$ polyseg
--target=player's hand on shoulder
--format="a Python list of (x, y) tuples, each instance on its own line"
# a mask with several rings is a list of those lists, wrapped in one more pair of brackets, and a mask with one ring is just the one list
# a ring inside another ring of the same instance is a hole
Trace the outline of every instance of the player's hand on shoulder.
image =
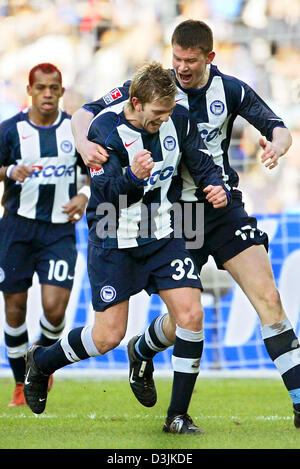
[(151, 171), (154, 167), (154, 163), (151, 154), (152, 153), (147, 150), (143, 149), (143, 150), (138, 153), (138, 154), (134, 156), (131, 167), (131, 171), (137, 179), (144, 179), (148, 177), (150, 177)]
[(87, 166), (93, 169), (96, 169), (104, 163), (106, 162), (109, 156), (106, 150), (100, 145), (96, 143), (89, 141), (87, 138), (77, 149), (81, 156), (86, 166)]
[(15, 181), (22, 182), (24, 182), (27, 177), (29, 177), (34, 170), (34, 168), (30, 166), (26, 166), (26, 165), (21, 164), (19, 165), (15, 165), (11, 172), (9, 178)]
[(214, 208), (219, 208), (226, 207), (228, 203), (228, 200), (227, 195), (225, 191), (222, 186), (216, 186), (210, 185), (205, 188), (204, 188), (203, 192), (207, 194), (206, 196), (206, 200), (213, 205)]

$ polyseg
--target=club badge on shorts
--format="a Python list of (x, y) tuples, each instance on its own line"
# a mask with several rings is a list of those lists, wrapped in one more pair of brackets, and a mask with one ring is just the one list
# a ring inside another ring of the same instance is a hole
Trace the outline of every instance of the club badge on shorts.
[(100, 296), (103, 301), (108, 303), (114, 300), (116, 296), (116, 290), (111, 286), (107, 285), (103, 287), (102, 287), (100, 292)]

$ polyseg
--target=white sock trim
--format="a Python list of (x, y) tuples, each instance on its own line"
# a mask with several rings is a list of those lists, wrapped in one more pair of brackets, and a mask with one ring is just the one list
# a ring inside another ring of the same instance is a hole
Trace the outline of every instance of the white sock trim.
[(176, 336), (182, 339), (183, 340), (193, 342), (199, 342), (203, 340), (204, 338), (204, 330), (202, 329), (199, 331), (193, 331), (185, 329), (182, 328), (177, 325), (176, 328)]
[(149, 329), (146, 329), (145, 334), (145, 340), (147, 344), (150, 349), (156, 352), (158, 352), (162, 351), (166, 349), (166, 347), (162, 347), (162, 348), (156, 346), (152, 340), (149, 331)]
[(89, 325), (84, 327), (81, 333), (81, 337), (82, 343), (86, 351), (90, 357), (98, 356), (102, 355), (98, 350), (93, 340), (92, 335), (92, 330), (93, 326)]
[(261, 327), (261, 333), (263, 340), (267, 339), (268, 338), (273, 337), (287, 331), (288, 330), (293, 329), (292, 325), (287, 317), (284, 320), (277, 322), (273, 324), (268, 324)]
[(193, 374), (194, 373), (199, 373), (200, 365), (200, 358), (197, 359), (193, 358), (182, 358), (172, 355), (172, 363), (174, 371)]
[(25, 343), (16, 347), (7, 347), (6, 345), (7, 355), (8, 357), (14, 359), (21, 358), (19, 357), (24, 357), (28, 348), (28, 342)]
[(60, 342), (60, 344), (64, 352), (67, 359), (71, 362), (76, 362), (80, 361), (80, 358), (76, 355), (74, 351), (70, 345), (68, 341), (68, 334), (62, 338)]
[(27, 325), (25, 321), (20, 327), (14, 328), (8, 325), (6, 321), (5, 320), (4, 327), (4, 332), (11, 336), (15, 337), (23, 334), (27, 329)]
[(159, 341), (160, 341), (166, 348), (174, 344), (168, 340), (163, 330), (163, 321), (165, 317), (168, 314), (162, 314), (156, 318), (154, 325), (154, 330), (156, 334)]
[(280, 356), (275, 359), (274, 362), (281, 376), (288, 371), (296, 366), (300, 364), (300, 349), (298, 348), (294, 348), (296, 349), (291, 350)]
[(65, 326), (65, 317), (62, 321), (58, 326), (54, 326), (49, 322), (45, 316), (46, 315), (42, 315), (40, 319), (40, 326), (42, 334), (46, 337), (51, 340), (58, 340), (62, 334), (63, 330)]

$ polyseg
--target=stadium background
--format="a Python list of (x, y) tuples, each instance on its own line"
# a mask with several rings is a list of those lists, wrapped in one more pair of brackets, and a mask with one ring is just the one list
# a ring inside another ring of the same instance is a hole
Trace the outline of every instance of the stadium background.
[[(292, 132), (293, 145), (276, 170), (268, 171), (259, 162), (258, 132), (241, 119), (236, 119), (230, 153), (231, 160), (238, 171), (247, 211), (258, 216), (260, 228), (268, 232), (270, 239), (270, 255), (277, 284), (285, 307), (298, 335), (300, 331), (300, 160), (298, 156), (300, 146), (300, 0), (289, 0), (288, 4), (279, 0), (146, 0), (52, 0), (0, 0), (0, 120), (6, 119), (29, 104), (26, 92), (27, 76), (30, 68), (40, 62), (50, 61), (61, 69), (66, 92), (62, 105), (70, 114), (85, 102), (98, 98), (130, 77), (138, 66), (148, 60), (158, 60), (167, 67), (171, 66), (170, 38), (174, 27), (184, 19), (192, 18), (205, 20), (214, 30), (216, 58), (214, 62), (222, 72), (236, 76), (251, 85), (284, 120)], [(273, 375), (274, 367), (265, 351), (256, 314), (249, 302), (227, 273), (217, 270), (211, 260), (203, 271), (205, 318), (205, 347), (201, 368), (204, 373), (221, 375), (236, 373), (258, 376)], [(143, 292), (131, 299), (127, 334), (119, 347), (106, 355), (75, 364), (59, 372), (65, 375), (89, 375), (127, 373), (126, 343), (131, 336), (142, 331), (152, 318), (164, 309), (158, 296), (149, 297)], [(86, 269), (87, 227), (84, 219), (77, 224), (78, 256), (74, 286), (67, 312), (66, 332), (71, 328), (93, 321), (89, 284)], [(28, 301), (28, 325), (31, 343), (36, 338), (41, 307), (39, 286), (36, 277)], [(5, 351), (3, 336), (3, 301), (1, 297), (0, 302), (0, 376), (11, 376)], [(156, 368), (162, 374), (169, 374), (171, 349), (156, 356)]]

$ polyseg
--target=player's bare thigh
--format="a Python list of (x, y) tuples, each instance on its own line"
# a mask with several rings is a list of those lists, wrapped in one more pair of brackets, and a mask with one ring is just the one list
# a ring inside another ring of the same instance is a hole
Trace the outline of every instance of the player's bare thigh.
[(125, 335), (127, 327), (128, 317), (128, 307), (129, 303), (128, 300), (120, 303), (112, 306), (103, 311), (95, 312), (95, 317), (92, 335), (93, 340), (99, 352), (103, 354), (117, 347)]
[(271, 324), (283, 319), (285, 315), (277, 288), (276, 287), (271, 265), (269, 257), (263, 245), (255, 245), (248, 248), (224, 263), (223, 267), (228, 271), (245, 293), (256, 310), (260, 317), (262, 324)]
[[(167, 306), (171, 317), (168, 324), (164, 325), (164, 331), (170, 338), (172, 340), (171, 336), (175, 329), (175, 324), (182, 328), (195, 331), (200, 331), (203, 327), (203, 320), (204, 314), (201, 302), (201, 290), (197, 288), (184, 287), (183, 288), (160, 290), (159, 294), (161, 298)], [(168, 326), (169, 331), (166, 330)]]

